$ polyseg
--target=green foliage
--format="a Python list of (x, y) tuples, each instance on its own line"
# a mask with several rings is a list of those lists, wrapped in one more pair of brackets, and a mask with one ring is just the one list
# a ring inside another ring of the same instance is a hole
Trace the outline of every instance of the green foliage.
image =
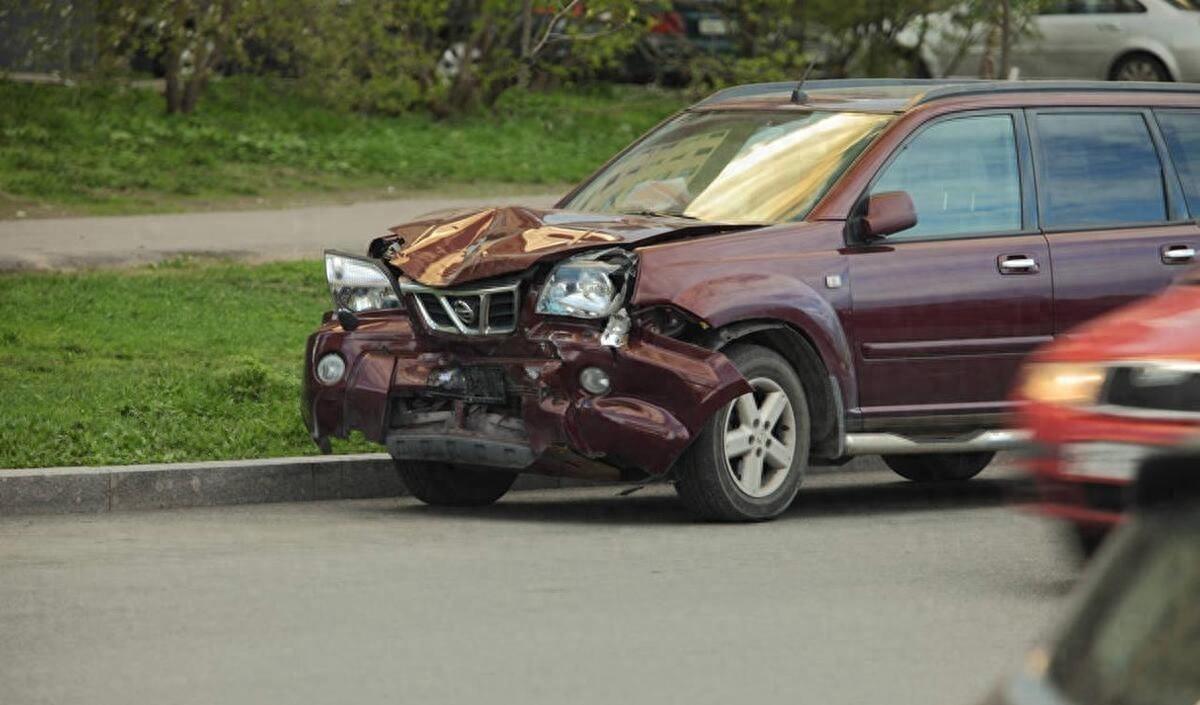
[[(612, 62), (646, 29), (635, 0), (440, 0), (99, 0), (102, 42), (106, 56), (118, 63), (150, 58), (158, 62), (166, 76), (167, 112), (191, 113), (195, 108), (212, 72), (219, 68), (298, 79), (306, 89), (335, 105), (392, 115), (419, 108), (447, 116), (491, 107), (504, 92), (515, 86), (528, 87), (532, 74), (568, 81)], [(443, 60), (448, 52), (458, 54), (461, 63), (448, 71)], [(36, 0), (45, 4), (70, 0)]]
[(477, 182), (563, 184), (581, 179), (629, 141), (683, 104), (683, 97), (647, 89), (602, 87), (591, 91), (510, 92), (501, 97), (492, 114), (440, 121), (420, 111), (390, 118), (333, 110), (295, 93), (292, 83), (241, 78), (215, 83), (209, 99), (192, 116), (164, 116), (153, 93), (135, 90), (116, 91), (100, 86), (69, 88), (0, 82), (0, 193), (56, 203), (77, 204), (107, 211), (137, 209), (140, 202), (153, 197), (224, 197), (260, 194), (278, 190), (322, 190), (362, 184), (426, 187)]
[[(28, 273), (0, 275), (0, 298), (9, 310), (22, 312), (0, 322), (0, 467), (135, 463), (279, 456), (316, 453), (300, 418), (299, 400), (304, 342), (329, 304), (320, 263), (304, 262), (255, 266), (182, 260), (154, 267), (73, 274)], [(362, 442), (338, 446), (356, 451), (373, 449)]]
[(704, 55), (693, 57), (690, 62), (690, 75), (692, 88), (702, 94), (721, 88), (748, 83), (796, 80), (805, 74), (810, 59), (802, 47), (802, 43), (796, 40), (786, 40), (777, 47), (759, 50), (751, 56), (727, 57)]
[[(817, 75), (824, 77), (868, 76), (877, 77), (907, 77), (919, 74), (919, 47), (926, 38), (932, 16), (944, 14), (959, 31), (963, 42), (989, 42), (989, 49), (997, 50), (1004, 20), (1002, 9), (1005, 3), (994, 0), (894, 0), (886, 3), (875, 0), (731, 0), (724, 6), (734, 28), (737, 48), (736, 57), (702, 57), (694, 76), (702, 85), (743, 83), (752, 80), (774, 80), (799, 77), (810, 58), (817, 63)], [(1013, 38), (1029, 30), (1029, 20), (1044, 0), (1009, 0), (1009, 29)]]

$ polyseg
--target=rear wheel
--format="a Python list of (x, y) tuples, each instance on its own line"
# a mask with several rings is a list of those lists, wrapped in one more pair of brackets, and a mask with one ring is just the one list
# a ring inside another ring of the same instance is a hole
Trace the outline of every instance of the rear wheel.
[(768, 349), (752, 345), (735, 345), (724, 352), (749, 382), (753, 391), (732, 401), (715, 414), (677, 466), (676, 491), (689, 509), (703, 518), (725, 521), (754, 521), (772, 518), (786, 510), (795, 497), (807, 467), (810, 442), (810, 419), (805, 391), (797, 374), (784, 358)]
[(978, 452), (976, 453), (892, 455), (883, 456), (884, 463), (891, 469), (907, 479), (918, 482), (943, 482), (966, 481), (978, 475), (994, 458), (995, 452)]
[(1115, 65), (1112, 71), (1112, 79), (1119, 81), (1168, 82), (1173, 80), (1165, 65), (1157, 58), (1148, 54), (1134, 54), (1123, 58)]
[(437, 506), (474, 507), (490, 505), (499, 499), (510, 489), (518, 474), (514, 472), (433, 462), (395, 460), (395, 467), (401, 479), (412, 495), (427, 504)]

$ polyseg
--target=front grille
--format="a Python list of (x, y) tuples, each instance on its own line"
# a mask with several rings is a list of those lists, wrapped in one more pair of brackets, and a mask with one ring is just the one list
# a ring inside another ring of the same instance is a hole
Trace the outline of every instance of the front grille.
[(509, 334), (516, 330), (519, 316), (519, 281), (511, 281), (483, 287), (456, 289), (435, 289), (402, 280), (400, 287), (402, 292), (412, 294), (423, 321), (430, 329), (438, 332), (464, 335), (485, 336)]
[(1200, 365), (1149, 362), (1118, 365), (1110, 369), (1102, 400), (1103, 405), (1116, 413), (1132, 413), (1150, 416), (1190, 416), (1200, 417)]

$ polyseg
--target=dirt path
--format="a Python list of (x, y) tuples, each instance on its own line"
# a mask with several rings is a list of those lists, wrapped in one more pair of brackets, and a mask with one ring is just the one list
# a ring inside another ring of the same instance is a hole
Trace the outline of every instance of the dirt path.
[(461, 197), (407, 199), (265, 211), (210, 212), (180, 214), (0, 221), (0, 270), (27, 269), (64, 269), (149, 263), (186, 254), (230, 256), (260, 261), (318, 257), (326, 247), (361, 253), (371, 238), (384, 233), (386, 227), (409, 220), (426, 212), (448, 208), (492, 205), (505, 202), (545, 207), (557, 200), (557, 195), (545, 194), (494, 199)]

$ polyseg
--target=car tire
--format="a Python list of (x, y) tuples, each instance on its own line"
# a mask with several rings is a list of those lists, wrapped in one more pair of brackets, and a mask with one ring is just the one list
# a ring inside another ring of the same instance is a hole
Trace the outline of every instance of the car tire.
[(424, 461), (395, 460), (395, 467), (402, 481), (412, 495), (428, 505), (455, 507), (479, 507), (489, 505), (497, 501), (510, 489), (519, 473), (509, 471)]
[(905, 478), (917, 482), (927, 483), (940, 482), (960, 482), (972, 479), (986, 468), (995, 456), (994, 452), (975, 452), (971, 453), (892, 455), (883, 456), (884, 463), (895, 472)]
[(723, 351), (755, 391), (735, 399), (715, 413), (676, 466), (675, 489), (687, 508), (701, 518), (718, 521), (761, 521), (776, 517), (788, 508), (796, 496), (808, 465), (810, 442), (810, 415), (805, 390), (797, 373), (781, 355), (760, 346), (737, 344)]
[(1121, 58), (1114, 66), (1111, 73), (1111, 79), (1117, 81), (1173, 82), (1173, 78), (1164, 63), (1153, 55), (1142, 53), (1136, 53)]

